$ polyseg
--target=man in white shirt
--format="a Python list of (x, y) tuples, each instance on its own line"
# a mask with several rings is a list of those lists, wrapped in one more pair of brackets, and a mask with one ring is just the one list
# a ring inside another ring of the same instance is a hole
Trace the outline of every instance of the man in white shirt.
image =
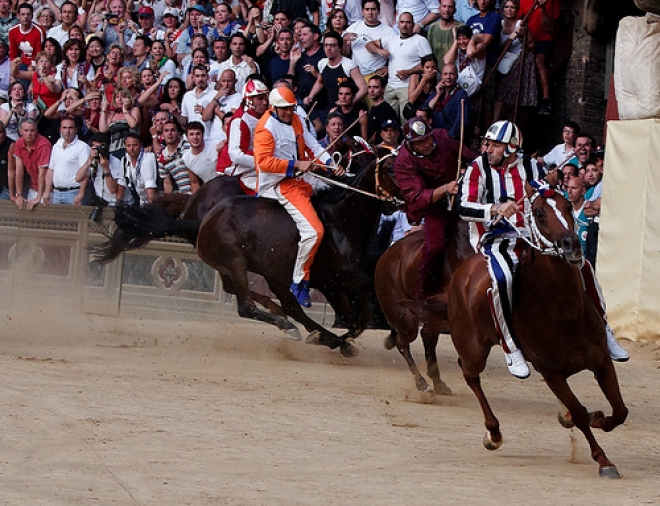
[(236, 78), (236, 88), (242, 90), (248, 76), (254, 73), (259, 73), (259, 67), (253, 59), (245, 54), (247, 46), (247, 42), (245, 36), (239, 32), (234, 34), (230, 37), (229, 46), (231, 56), (226, 60), (218, 65), (218, 70), (220, 74), (225, 70), (229, 69), (234, 71)]
[(208, 86), (208, 71), (206, 66), (202, 65), (196, 65), (192, 71), (194, 88), (190, 91), (186, 92), (182, 100), (181, 113), (187, 123), (195, 121), (201, 122), (204, 126), (206, 139), (211, 138), (211, 130), (213, 126), (213, 117), (208, 121), (204, 121), (202, 116), (204, 109), (215, 97), (215, 90)]
[(53, 27), (49, 29), (46, 36), (54, 38), (59, 42), (62, 47), (69, 39), (69, 30), (76, 20), (78, 16), (78, 8), (74, 3), (67, 1), (62, 4), (60, 8), (61, 24)]
[(412, 14), (414, 24), (413, 33), (418, 34), (425, 31), (428, 26), (440, 17), (438, 0), (398, 0), (396, 7), (397, 17), (397, 26), (398, 20), (401, 14), (407, 12)]
[(205, 183), (214, 178), (218, 175), (216, 168), (218, 158), (218, 154), (215, 144), (204, 142), (204, 126), (198, 122), (189, 122), (186, 128), (186, 135), (190, 148), (183, 152), (182, 159), (188, 169), (200, 179), (200, 184)]
[(129, 131), (125, 139), (125, 146), (126, 154), (121, 158), (122, 175), (118, 181), (119, 187), (117, 193), (117, 199), (129, 204), (142, 206), (153, 202), (157, 195), (157, 164), (154, 154), (143, 150), (139, 135)]
[(358, 66), (367, 83), (370, 77), (377, 73), (383, 76), (387, 75), (387, 59), (377, 53), (373, 53), (367, 50), (366, 45), (370, 41), (383, 39), (396, 36), (394, 30), (390, 27), (380, 22), (378, 18), (380, 13), (380, 2), (377, 0), (369, 0), (364, 2), (362, 10), (363, 16), (363, 20), (355, 22), (348, 27), (347, 32), (344, 36), (344, 53), (348, 54), (352, 49), (352, 59)]
[(424, 37), (413, 33), (414, 24), (412, 14), (404, 11), (398, 18), (399, 36), (368, 42), (366, 47), (370, 52), (378, 54), (389, 59), (388, 71), (389, 79), (385, 94), (385, 99), (397, 112), (400, 118), (403, 118), (403, 110), (408, 100), (408, 89), (409, 77), (412, 73), (421, 71), (421, 58), (432, 52), (429, 42)]
[(213, 101), (209, 102), (202, 114), (202, 118), (206, 121), (213, 120), (215, 116), (222, 121), (227, 114), (232, 113), (240, 107), (242, 99), (242, 95), (236, 90), (236, 78), (233, 70), (227, 69), (221, 73), (220, 77), (216, 86), (217, 92), (214, 97)]
[[(52, 204), (66, 204), (81, 205), (87, 183), (87, 181), (77, 182), (76, 177), (79, 168), (87, 162), (91, 148), (77, 137), (75, 120), (71, 117), (63, 117), (60, 123), (60, 138), (53, 147), (48, 170), (46, 174), (46, 190), (44, 196), (44, 202), (51, 201)], [(49, 191), (53, 187), (53, 195), (51, 200)]]

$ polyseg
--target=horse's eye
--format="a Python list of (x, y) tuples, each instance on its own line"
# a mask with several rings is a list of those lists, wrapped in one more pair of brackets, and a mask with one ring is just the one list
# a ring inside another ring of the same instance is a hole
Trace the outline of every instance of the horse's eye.
[(535, 219), (541, 220), (545, 219), (545, 213), (544, 209), (540, 208), (533, 211)]

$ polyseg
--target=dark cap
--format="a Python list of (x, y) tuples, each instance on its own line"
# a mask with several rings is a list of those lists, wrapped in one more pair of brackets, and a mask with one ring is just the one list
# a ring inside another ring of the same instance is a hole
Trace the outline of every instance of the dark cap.
[(383, 130), (387, 128), (390, 128), (399, 129), (400, 127), (399, 123), (395, 120), (389, 119), (384, 121), (381, 125), (381, 130)]

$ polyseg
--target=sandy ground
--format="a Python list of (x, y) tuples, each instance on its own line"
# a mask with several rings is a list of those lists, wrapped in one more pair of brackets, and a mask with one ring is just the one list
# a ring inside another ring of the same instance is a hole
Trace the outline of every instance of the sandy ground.
[[(441, 371), (455, 394), (427, 403), (422, 402), (401, 356), (382, 347), (385, 331), (369, 331), (356, 343), (362, 353), (351, 361), (328, 349), (288, 341), (274, 328), (238, 320), (215, 325), (111, 319), (44, 310), (30, 316), (4, 311), (0, 325), (0, 442), (0, 505), (29, 505), (389, 505), (429, 504), (505, 505), (635, 505), (660, 503), (660, 455), (659, 346), (623, 341), (633, 360), (617, 367), (623, 394), (631, 412), (625, 425), (608, 434), (595, 435), (623, 476), (622, 480), (600, 480), (581, 433), (561, 428), (556, 420), (557, 402), (536, 373), (522, 383), (508, 375), (498, 349), (492, 356), (483, 382), (503, 429), (506, 444), (494, 453), (482, 448), (483, 422), (476, 400), (461, 378), (448, 337), (440, 342)], [(609, 409), (590, 375), (582, 372), (571, 383), (590, 409)], [(415, 342), (416, 358), (422, 363), (421, 343)]]

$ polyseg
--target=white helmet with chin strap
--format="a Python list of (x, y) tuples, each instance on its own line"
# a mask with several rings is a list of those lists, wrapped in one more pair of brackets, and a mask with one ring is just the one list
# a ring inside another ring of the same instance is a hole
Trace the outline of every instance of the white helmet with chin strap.
[(252, 106), (251, 98), (256, 96), (269, 94), (269, 90), (267, 86), (261, 81), (256, 79), (251, 79), (244, 84), (243, 91), (243, 99), (245, 103), (248, 107)]
[(518, 127), (513, 122), (502, 120), (504, 121), (498, 121), (491, 125), (484, 137), (484, 139), (504, 144), (506, 145), (504, 155), (507, 157), (522, 147), (522, 135)]

